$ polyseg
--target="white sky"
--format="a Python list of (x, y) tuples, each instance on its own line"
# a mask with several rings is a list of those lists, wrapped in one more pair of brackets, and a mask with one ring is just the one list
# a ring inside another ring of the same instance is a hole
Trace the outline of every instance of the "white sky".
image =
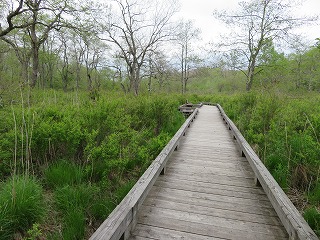
[[(222, 10), (223, 9), (234, 9), (238, 7), (238, 2), (243, 0), (180, 0), (181, 8), (180, 12), (176, 14), (175, 18), (179, 19), (182, 18), (186, 20), (193, 20), (196, 27), (200, 28), (202, 32), (201, 36), (204, 43), (211, 41), (216, 43), (221, 33), (223, 33), (224, 28), (219, 21), (215, 20), (212, 14), (214, 9)], [(320, 0), (305, 0), (303, 4), (299, 9), (299, 13), (303, 13), (303, 15), (311, 16), (313, 15), (320, 14)], [(306, 38), (310, 41), (315, 42), (314, 39), (320, 36), (320, 25), (316, 26), (309, 26), (299, 30), (299, 32), (306, 34)]]

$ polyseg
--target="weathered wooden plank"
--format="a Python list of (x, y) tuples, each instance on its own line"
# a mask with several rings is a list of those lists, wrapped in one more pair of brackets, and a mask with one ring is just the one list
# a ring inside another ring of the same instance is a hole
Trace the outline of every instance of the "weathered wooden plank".
[(289, 235), (290, 239), (312, 239), (316, 240), (318, 238), (289, 199), (269, 172), (256, 154), (240, 132), (233, 122), (229, 119), (220, 105), (217, 105), (220, 111), (227, 124), (231, 130), (231, 132), (236, 139), (242, 151), (245, 155), (249, 162), (256, 176), (267, 195), (287, 231)]
[(164, 188), (156, 186), (154, 186), (148, 195), (153, 196), (157, 196), (160, 192), (172, 196), (182, 197), (187, 198), (204, 199), (209, 200), (213, 202), (221, 202), (235, 204), (239, 205), (258, 206), (272, 207), (269, 201), (258, 199), (254, 199), (242, 198), (240, 197), (214, 194), (208, 194), (199, 192), (189, 191), (177, 189)]
[(258, 215), (273, 216), (277, 217), (276, 213), (271, 205), (263, 205), (265, 206), (257, 205), (251, 205), (237, 204), (220, 201), (213, 201), (210, 199), (190, 197), (186, 198), (185, 195), (181, 195), (178, 193), (174, 195), (169, 195), (165, 193), (159, 192), (155, 192), (157, 193), (151, 193), (148, 197), (148, 199), (156, 199), (168, 201), (176, 203), (183, 203), (191, 205), (195, 205), (199, 206), (208, 207), (233, 211), (236, 212), (248, 213)]
[[(276, 240), (287, 239), (286, 236), (279, 236), (278, 233), (280, 232), (272, 231), (268, 232), (268, 234), (257, 231), (254, 227), (248, 228), (244, 228), (241, 222), (238, 223), (239, 228), (229, 228), (224, 225), (216, 219), (211, 222), (206, 221), (204, 222), (198, 219), (195, 221), (191, 221), (193, 217), (186, 214), (182, 216), (170, 214), (171, 210), (166, 212), (170, 213), (168, 215), (161, 211), (156, 211), (158, 210), (154, 208), (155, 212), (148, 212), (148, 214), (144, 213), (139, 217), (139, 221), (143, 220), (143, 221), (148, 223), (149, 226), (154, 226), (163, 228), (170, 229), (177, 231), (181, 231), (189, 233), (202, 235), (219, 238), (234, 239), (238, 239), (255, 240), (260, 239), (267, 240), (271, 239)], [(218, 226), (214, 227), (214, 223), (218, 222)], [(246, 230), (239, 229), (241, 227)]]
[(151, 215), (159, 216), (161, 215), (171, 219), (181, 220), (190, 222), (190, 224), (195, 223), (200, 223), (210, 225), (214, 227), (222, 227), (226, 228), (241, 231), (248, 232), (263, 233), (261, 234), (283, 237), (287, 237), (287, 234), (284, 229), (278, 226), (274, 225), (270, 225), (262, 224), (254, 222), (244, 221), (213, 216), (196, 213), (175, 210), (173, 209), (157, 208), (153, 208), (148, 206), (144, 206), (144, 211), (141, 215), (141, 218), (147, 218)]
[[(166, 170), (169, 172), (171, 171), (179, 173), (186, 173), (192, 175), (196, 175), (201, 173), (201, 175), (207, 177), (207, 178), (214, 177), (225, 176), (229, 176), (243, 178), (254, 178), (254, 174), (252, 172), (248, 172), (248, 174), (247, 175), (240, 173), (242, 172), (226, 171), (219, 171), (222, 169), (215, 169), (203, 167), (195, 167), (192, 169), (191, 169), (187, 167), (182, 167), (168, 166)], [(193, 170), (196, 169), (196, 171)]]
[(134, 238), (138, 236), (143, 237), (155, 239), (163, 239), (167, 240), (180, 239), (201, 240), (221, 240), (221, 238), (212, 238), (212, 237), (189, 233), (181, 231), (177, 231), (165, 228), (151, 227), (147, 225), (138, 224), (135, 231), (135, 236), (131, 239), (136, 239), (138, 238)]
[[(189, 150), (185, 151), (182, 151), (178, 153), (173, 155), (172, 157), (175, 158), (179, 159), (183, 158), (184, 159), (190, 159), (193, 161), (213, 161), (218, 162), (235, 163), (239, 163), (244, 164), (250, 166), (250, 165), (247, 160), (243, 157), (239, 157), (239, 152), (237, 156), (233, 154), (229, 154), (225, 152), (224, 152), (222, 156), (221, 152), (216, 153), (204, 152), (193, 152)], [(185, 153), (181, 155), (181, 152)], [(180, 150), (182, 150), (181, 147)]]
[[(186, 179), (181, 179), (177, 180), (177, 178), (167, 176), (169, 177), (164, 177), (166, 178), (159, 177), (156, 183), (155, 184), (167, 183), (170, 187), (171, 188), (181, 188), (185, 188), (184, 190), (188, 190), (186, 188), (189, 188), (196, 189), (201, 192), (201, 189), (206, 189), (203, 191), (217, 191), (215, 190), (222, 191), (220, 190), (230, 191), (234, 193), (234, 194), (241, 193), (249, 194), (254, 196), (257, 195), (257, 196), (262, 195), (266, 198), (266, 194), (265, 193), (262, 189), (258, 187), (244, 186), (238, 186), (228, 185), (217, 183), (211, 183)], [(164, 187), (163, 185), (160, 186)], [(159, 186), (161, 185), (156, 185)], [(179, 185), (178, 187), (176, 186)]]
[(168, 165), (168, 168), (184, 170), (193, 169), (198, 172), (205, 173), (219, 174), (219, 175), (223, 174), (226, 175), (237, 176), (241, 177), (245, 176), (254, 177), (254, 176), (253, 172), (248, 170), (249, 169), (237, 168), (232, 168), (227, 166), (215, 165), (201, 165), (187, 164), (183, 164), (175, 163), (177, 164), (172, 164)]
[(166, 164), (168, 160), (172, 153), (178, 145), (180, 139), (184, 134), (188, 127), (191, 123), (197, 114), (198, 110), (196, 109), (192, 115), (185, 122), (166, 146), (148, 168), (131, 190), (121, 202), (95, 232), (89, 239), (106, 239), (117, 240), (124, 236), (125, 239), (128, 238), (131, 230), (135, 225), (136, 217), (137, 213), (141, 206), (145, 198), (152, 187), (157, 178)]
[(255, 214), (224, 209), (215, 208), (211, 203), (210, 207), (201, 206), (196, 204), (189, 204), (171, 201), (155, 198), (147, 198), (143, 205), (156, 208), (164, 208), (164, 209), (180, 211), (188, 213), (194, 213), (199, 214), (206, 215), (218, 218), (238, 220), (240, 221), (247, 222), (257, 223), (269, 225), (273, 225), (277, 226), (281, 225), (280, 219), (276, 216), (264, 215), (259, 215)]
[(224, 188), (225, 189), (218, 188), (206, 187), (199, 185), (190, 183), (188, 184), (184, 184), (180, 182), (168, 182), (159, 180), (153, 185), (160, 187), (168, 189), (181, 190), (186, 191), (197, 192), (207, 194), (209, 194), (227, 196), (240, 198), (247, 199), (255, 199), (259, 200), (268, 201), (267, 195), (263, 194), (256, 194), (248, 192), (238, 191), (234, 191), (234, 189)]
[(213, 161), (204, 161), (200, 163), (199, 161), (195, 160), (182, 159), (172, 158), (172, 160), (168, 165), (168, 166), (177, 167), (182, 166), (182, 165), (190, 168), (197, 167), (200, 165), (204, 165), (208, 169), (213, 168), (217, 169), (221, 169), (221, 171), (227, 171), (244, 172), (242, 173), (248, 172), (252, 173), (252, 169), (251, 169), (249, 164), (244, 165), (236, 162), (231, 163), (233, 162)]
[(170, 161), (170, 164), (177, 164), (180, 162), (184, 162), (192, 164), (196, 164), (198, 165), (202, 163), (209, 165), (218, 165), (218, 164), (226, 166), (236, 166), (245, 167), (252, 170), (250, 164), (242, 157), (236, 157), (236, 156), (228, 158), (227, 156), (216, 156), (202, 155), (192, 154), (185, 152), (185, 155), (181, 155), (175, 154), (171, 157), (172, 161)]
[(226, 188), (227, 187), (241, 187), (253, 189), (257, 188), (257, 187), (254, 183), (254, 179), (252, 178), (239, 178), (228, 176), (219, 176), (219, 178), (205, 178), (199, 174), (200, 175), (194, 175), (192, 176), (188, 174), (182, 173), (166, 172), (166, 176), (176, 181), (182, 181), (184, 180), (193, 181), (196, 183), (200, 182), (207, 183), (215, 185), (219, 185)]

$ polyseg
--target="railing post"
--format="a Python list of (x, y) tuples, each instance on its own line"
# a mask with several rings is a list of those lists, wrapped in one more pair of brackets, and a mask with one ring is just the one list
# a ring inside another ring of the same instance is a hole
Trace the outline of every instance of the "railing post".
[(162, 170), (160, 174), (161, 175), (165, 175), (166, 171), (166, 165)]

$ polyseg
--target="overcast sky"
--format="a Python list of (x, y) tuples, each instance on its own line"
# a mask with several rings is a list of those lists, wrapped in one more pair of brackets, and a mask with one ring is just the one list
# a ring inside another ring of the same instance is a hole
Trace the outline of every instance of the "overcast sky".
[[(201, 29), (203, 42), (215, 41), (223, 32), (223, 28), (221, 28), (221, 23), (215, 19), (212, 15), (214, 9), (234, 9), (238, 7), (238, 3), (242, 0), (180, 0), (181, 7), (181, 11), (175, 16), (178, 19), (182, 18), (186, 20), (194, 20), (195, 26)], [(304, 15), (314, 15), (320, 13), (320, 0), (305, 0), (303, 4), (299, 9), (299, 12), (304, 13)], [(306, 33), (309, 40), (315, 42), (314, 39), (320, 36), (320, 26), (310, 26), (298, 31)]]

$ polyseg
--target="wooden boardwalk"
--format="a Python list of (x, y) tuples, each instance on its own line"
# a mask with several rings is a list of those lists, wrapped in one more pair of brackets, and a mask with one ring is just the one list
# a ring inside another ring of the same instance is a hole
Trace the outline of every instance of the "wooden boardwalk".
[(246, 158), (242, 157), (233, 138), (221, 117), (218, 108), (214, 106), (204, 106), (200, 109), (196, 120), (190, 127), (180, 144), (178, 150), (173, 153), (168, 161), (165, 174), (158, 177), (138, 213), (137, 224), (130, 238), (139, 240), (148, 239), (191, 239), (195, 240), (212, 239), (288, 239), (288, 235), (266, 195), (261, 187), (256, 187), (254, 183), (254, 173)]

